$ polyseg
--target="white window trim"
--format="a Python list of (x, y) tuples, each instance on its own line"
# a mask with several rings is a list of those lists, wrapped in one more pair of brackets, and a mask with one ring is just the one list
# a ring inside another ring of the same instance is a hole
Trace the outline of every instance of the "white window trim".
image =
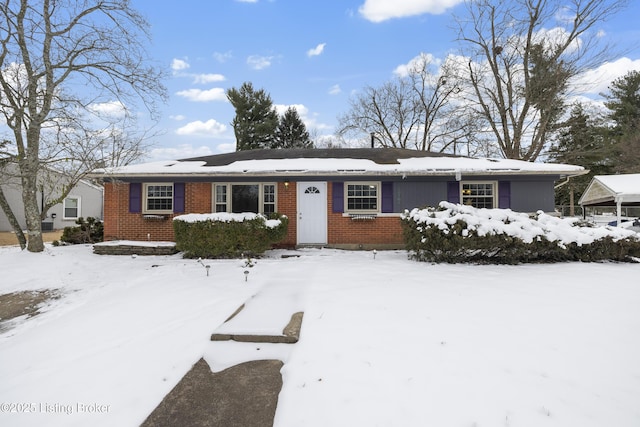
[[(381, 211), (381, 181), (349, 181), (344, 183), (343, 196), (343, 212), (347, 214), (379, 214)], [(348, 209), (348, 185), (372, 185), (376, 186), (376, 209)]]
[(212, 207), (211, 205), (212, 212), (216, 212), (216, 190), (217, 186), (225, 186), (227, 194), (226, 210), (227, 214), (232, 212), (232, 185), (257, 185), (259, 189), (258, 197), (259, 201), (258, 205), (259, 213), (264, 214), (264, 185), (274, 185), (274, 212), (278, 212), (278, 187), (277, 182), (213, 182), (212, 185)]
[[(175, 193), (174, 183), (160, 182), (151, 182), (143, 184), (142, 193), (142, 214), (171, 214), (173, 213)], [(155, 186), (169, 186), (172, 188), (171, 205), (171, 209), (165, 210), (152, 210), (147, 208), (148, 204), (148, 192), (147, 190), (148, 186)]]
[(460, 198), (460, 204), (464, 205), (464, 199), (463, 190), (464, 184), (491, 184), (493, 188), (493, 193), (492, 197), (493, 201), (493, 208), (498, 208), (498, 181), (480, 181), (466, 180), (460, 182), (459, 190)]
[[(63, 220), (76, 220), (82, 216), (81, 211), (81, 207), (82, 205), (80, 196), (70, 195), (68, 195), (63, 201), (63, 205), (62, 210)], [(77, 201), (77, 216), (75, 217), (70, 217), (66, 216), (66, 205), (67, 199), (76, 199)]]

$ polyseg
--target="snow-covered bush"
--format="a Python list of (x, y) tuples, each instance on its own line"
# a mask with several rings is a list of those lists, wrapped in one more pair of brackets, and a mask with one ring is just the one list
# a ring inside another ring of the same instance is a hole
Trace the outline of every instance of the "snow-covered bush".
[(188, 214), (174, 217), (173, 225), (177, 250), (183, 253), (184, 258), (237, 258), (242, 256), (259, 255), (284, 238), (287, 232), (288, 220), (286, 216), (275, 214), (269, 220), (265, 215), (252, 213), (231, 214), (227, 213), (217, 213), (213, 214)]
[(414, 259), (422, 261), (455, 263), (460, 262), (500, 263), (513, 264), (531, 262), (586, 261), (610, 260), (627, 261), (640, 256), (640, 238), (636, 232), (613, 227), (594, 227), (575, 218), (558, 218), (539, 211), (533, 215), (514, 212), (508, 209), (478, 209), (463, 205), (441, 202), (438, 208), (416, 209), (404, 212), (402, 219), (406, 246)]

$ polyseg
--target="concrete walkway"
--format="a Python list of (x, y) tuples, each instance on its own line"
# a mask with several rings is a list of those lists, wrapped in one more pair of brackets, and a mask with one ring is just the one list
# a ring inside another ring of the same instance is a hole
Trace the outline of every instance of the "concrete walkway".
[(278, 397), (282, 384), (281, 369), (284, 362), (277, 360), (262, 360), (246, 362), (232, 367), (218, 373), (213, 373), (204, 359), (200, 359), (143, 423), (142, 427), (167, 427), (180, 426), (203, 427), (272, 427), (277, 405)]
[[(281, 360), (255, 360), (232, 366), (215, 374), (204, 359), (200, 359), (141, 425), (145, 427), (185, 426), (198, 427), (271, 427), (273, 423), (279, 395), (282, 385), (282, 377), (280, 371), (284, 364)], [(288, 324), (256, 329), (247, 325), (258, 324), (269, 307), (277, 307), (280, 311), (284, 306), (259, 303), (263, 299), (254, 297), (251, 298), (252, 304), (244, 304), (222, 325), (211, 336), (211, 341), (229, 341), (267, 343), (287, 346), (296, 343), (299, 338), (303, 316), (302, 312), (291, 313)], [(280, 321), (287, 318), (279, 313), (274, 317)]]

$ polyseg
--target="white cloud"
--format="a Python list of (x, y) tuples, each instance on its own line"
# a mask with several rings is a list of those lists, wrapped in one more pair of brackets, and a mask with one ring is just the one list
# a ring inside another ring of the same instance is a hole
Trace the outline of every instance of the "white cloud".
[(320, 43), (314, 48), (308, 50), (307, 52), (307, 56), (309, 57), (318, 56), (322, 54), (326, 45), (326, 43)]
[(616, 79), (623, 76), (633, 70), (640, 71), (640, 59), (633, 60), (627, 57), (623, 57), (611, 62), (607, 62), (595, 69), (590, 70), (578, 76), (572, 81), (572, 85), (575, 89), (575, 92), (585, 95), (598, 95), (601, 93), (606, 93), (611, 82)]
[(257, 0), (235, 0), (236, 2), (247, 3), (256, 3), (259, 1)]
[(412, 73), (417, 72), (425, 68), (431, 68), (428, 66), (433, 65), (437, 67), (441, 64), (441, 60), (435, 58), (432, 54), (420, 53), (419, 55), (413, 58), (406, 64), (402, 64), (396, 67), (393, 72), (396, 75), (400, 77), (405, 77)]
[(182, 121), (186, 119), (186, 116), (182, 115), (178, 114), (180, 115), (173, 115), (169, 116), (170, 119), (178, 121)]
[(218, 82), (226, 80), (224, 75), (220, 74), (206, 73), (208, 74), (195, 74), (193, 75), (194, 81), (194, 83), (199, 84), (204, 84)]
[(342, 91), (339, 85), (338, 84), (334, 84), (336, 85), (331, 86), (328, 93), (331, 95), (336, 95), (341, 93)]
[(174, 58), (172, 61), (171, 65), (171, 69), (175, 72), (182, 71), (187, 69), (191, 66), (190, 65), (186, 60)]
[(177, 92), (175, 93), (179, 96), (186, 98), (191, 101), (198, 102), (222, 101), (226, 101), (227, 99), (224, 88), (213, 88), (208, 90), (194, 89), (190, 89)]
[(227, 129), (225, 125), (220, 123), (213, 119), (210, 119), (205, 122), (199, 121), (195, 121), (188, 123), (184, 126), (177, 129), (175, 133), (179, 135), (213, 137), (218, 137), (225, 133)]
[(92, 104), (89, 108), (90, 110), (99, 115), (114, 117), (121, 117), (125, 114), (127, 110), (123, 103), (119, 101), (111, 101), (109, 102)]
[(317, 118), (317, 114), (312, 114), (306, 106), (302, 104), (292, 104), (288, 105), (280, 104), (274, 104), (274, 107), (279, 115), (283, 115), (288, 108), (292, 107), (296, 109), (300, 118), (304, 124), (307, 130), (313, 129), (320, 130), (324, 130), (331, 129), (332, 126), (322, 123), (318, 122)]
[(252, 68), (256, 70), (261, 70), (270, 66), (271, 66), (273, 58), (272, 56), (266, 56), (252, 55), (247, 58), (247, 64)]
[(215, 60), (221, 63), (223, 63), (227, 61), (232, 58), (232, 54), (231, 51), (230, 51), (222, 53), (220, 52), (215, 52), (214, 51), (213, 56)]
[(235, 141), (230, 143), (222, 143), (217, 145), (216, 147), (216, 151), (220, 153), (224, 153), (235, 152), (236, 150), (236, 145)]
[(201, 146), (195, 147), (190, 144), (181, 144), (175, 147), (162, 147), (154, 148), (147, 153), (147, 157), (148, 161), (176, 160), (181, 159), (204, 156), (213, 154), (210, 148), (206, 146)]
[(372, 22), (379, 23), (390, 19), (408, 17), (427, 13), (434, 14), (442, 14), (448, 9), (453, 7), (463, 2), (463, 0), (397, 0), (393, 1), (385, 0), (365, 0), (364, 4), (358, 9), (359, 13), (366, 19)]

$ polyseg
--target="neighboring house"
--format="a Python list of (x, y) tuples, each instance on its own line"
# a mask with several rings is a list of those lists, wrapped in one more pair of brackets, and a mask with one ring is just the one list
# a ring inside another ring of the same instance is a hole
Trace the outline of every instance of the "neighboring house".
[[(92, 183), (86, 180), (81, 180), (70, 192), (63, 202), (55, 205), (47, 211), (47, 216), (42, 222), (42, 230), (46, 231), (62, 229), (67, 226), (74, 226), (76, 220), (80, 217), (93, 217), (102, 219), (103, 213), (103, 187)], [(22, 194), (22, 188), (15, 164), (9, 164), (0, 169), (0, 184), (6, 198), (23, 230), (27, 229), (26, 224)], [(49, 169), (39, 176), (37, 199), (41, 210), (43, 203), (60, 193), (59, 189), (65, 182), (66, 178), (64, 174)], [(2, 209), (0, 207), (0, 231), (14, 231)]]
[(91, 176), (103, 178), (105, 188), (105, 240), (173, 240), (172, 217), (185, 213), (240, 212), (282, 213), (289, 217), (289, 230), (283, 246), (318, 245), (347, 248), (386, 248), (399, 247), (403, 244), (400, 216), (405, 209), (436, 205), (442, 200), (489, 208), (501, 207), (526, 212), (554, 210), (554, 182), (568, 176), (580, 175), (587, 172), (580, 166), (534, 163), (513, 160), (475, 159), (402, 149), (365, 148), (361, 149), (308, 149), (252, 150), (182, 160), (150, 163), (97, 171)]
[[(613, 212), (615, 212), (617, 224), (621, 224), (621, 220), (623, 215), (623, 208), (636, 208), (625, 210), (638, 212), (640, 209), (640, 174), (622, 174), (618, 175), (595, 175), (579, 200), (579, 204), (584, 207), (610, 207)], [(637, 217), (638, 215), (631, 215), (627, 213), (628, 216), (633, 216)]]

